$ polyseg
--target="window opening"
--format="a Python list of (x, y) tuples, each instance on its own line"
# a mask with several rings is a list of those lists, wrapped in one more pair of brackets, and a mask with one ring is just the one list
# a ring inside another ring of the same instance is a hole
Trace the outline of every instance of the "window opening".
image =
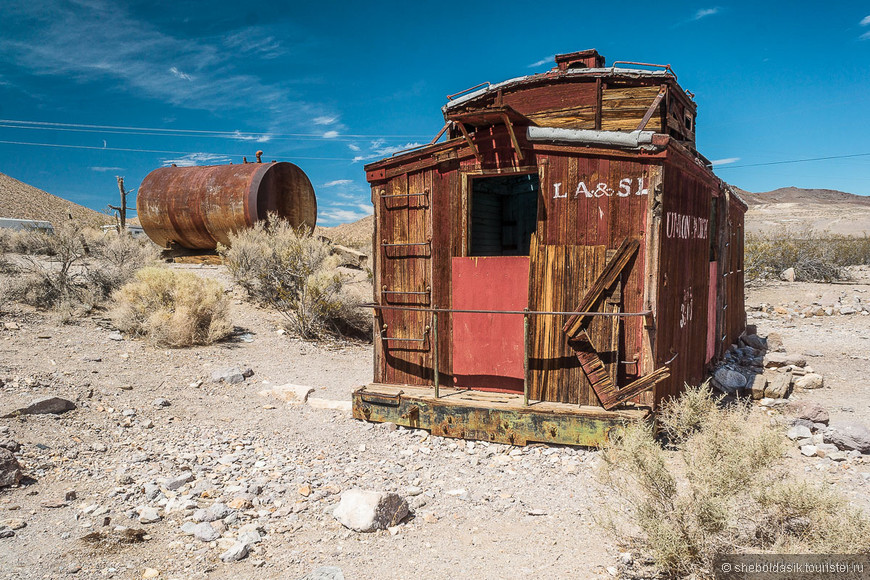
[(536, 231), (539, 187), (539, 179), (537, 174), (517, 175), (475, 178), (471, 182), (471, 256), (526, 256), (530, 254), (531, 235)]

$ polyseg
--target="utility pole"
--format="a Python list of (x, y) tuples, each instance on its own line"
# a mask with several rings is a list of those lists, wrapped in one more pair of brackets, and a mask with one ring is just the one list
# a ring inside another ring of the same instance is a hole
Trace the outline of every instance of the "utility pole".
[(119, 212), (120, 225), (120, 229), (119, 233), (122, 233), (126, 232), (126, 213), (128, 208), (126, 200), (127, 192), (124, 186), (124, 176), (116, 176), (121, 199), (121, 207), (109, 205), (109, 208)]

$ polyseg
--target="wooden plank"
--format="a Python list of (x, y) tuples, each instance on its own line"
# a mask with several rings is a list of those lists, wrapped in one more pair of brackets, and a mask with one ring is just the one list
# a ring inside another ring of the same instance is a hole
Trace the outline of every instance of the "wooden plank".
[[(585, 294), (575, 310), (579, 312), (585, 312), (591, 309), (606, 289), (612, 286), (627, 264), (637, 251), (641, 242), (636, 238), (626, 238), (617, 250), (617, 254), (614, 258), (604, 269), (598, 277), (595, 283)], [(579, 332), (586, 317), (575, 313), (563, 326), (563, 330), (569, 338), (575, 338)]]
[(609, 410), (650, 389), (670, 375), (668, 366), (664, 366), (649, 374), (633, 382), (621, 389), (617, 389), (606, 369), (602, 360), (592, 345), (586, 332), (582, 331), (570, 344), (576, 349), (576, 357), (580, 360), (581, 366), (604, 408)]

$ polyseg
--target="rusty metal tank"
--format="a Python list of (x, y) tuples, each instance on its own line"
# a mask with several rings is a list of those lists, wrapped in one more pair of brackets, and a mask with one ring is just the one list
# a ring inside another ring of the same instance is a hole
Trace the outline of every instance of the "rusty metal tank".
[(294, 227), (306, 226), (313, 229), (316, 222), (317, 208), (314, 190), (306, 174), (297, 166), (288, 162), (234, 164), (232, 165), (181, 167), (163, 167), (150, 172), (140, 185), (137, 200), (137, 211), (142, 227), (151, 240), (161, 247), (168, 247), (173, 243), (185, 248), (208, 250), (214, 249), (218, 243), (229, 244), (229, 234), (249, 227), (273, 212), (286, 219)]

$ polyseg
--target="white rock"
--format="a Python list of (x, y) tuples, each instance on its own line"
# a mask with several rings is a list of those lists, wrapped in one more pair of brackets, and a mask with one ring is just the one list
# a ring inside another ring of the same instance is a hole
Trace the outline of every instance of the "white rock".
[(802, 455), (809, 457), (815, 456), (817, 452), (817, 447), (814, 445), (803, 445), (800, 449)]
[(369, 532), (390, 527), (399, 523), (408, 513), (408, 505), (404, 498), (394, 493), (368, 491), (357, 488), (353, 488), (342, 493), (340, 502), (333, 512), (333, 516), (344, 526), (358, 532)]
[(352, 411), (352, 402), (348, 400), (334, 400), (310, 397), (306, 401), (310, 407), (318, 409), (334, 410), (348, 413)]
[(808, 438), (812, 438), (812, 433), (810, 429), (803, 425), (795, 425), (787, 430), (787, 437), (792, 440)]
[(292, 404), (304, 404), (315, 390), (313, 387), (290, 384), (286, 384), (273, 387), (259, 392), (259, 396), (269, 397)]
[(236, 561), (243, 559), (248, 555), (249, 549), (247, 544), (237, 542), (219, 556), (221, 560), (225, 562)]

